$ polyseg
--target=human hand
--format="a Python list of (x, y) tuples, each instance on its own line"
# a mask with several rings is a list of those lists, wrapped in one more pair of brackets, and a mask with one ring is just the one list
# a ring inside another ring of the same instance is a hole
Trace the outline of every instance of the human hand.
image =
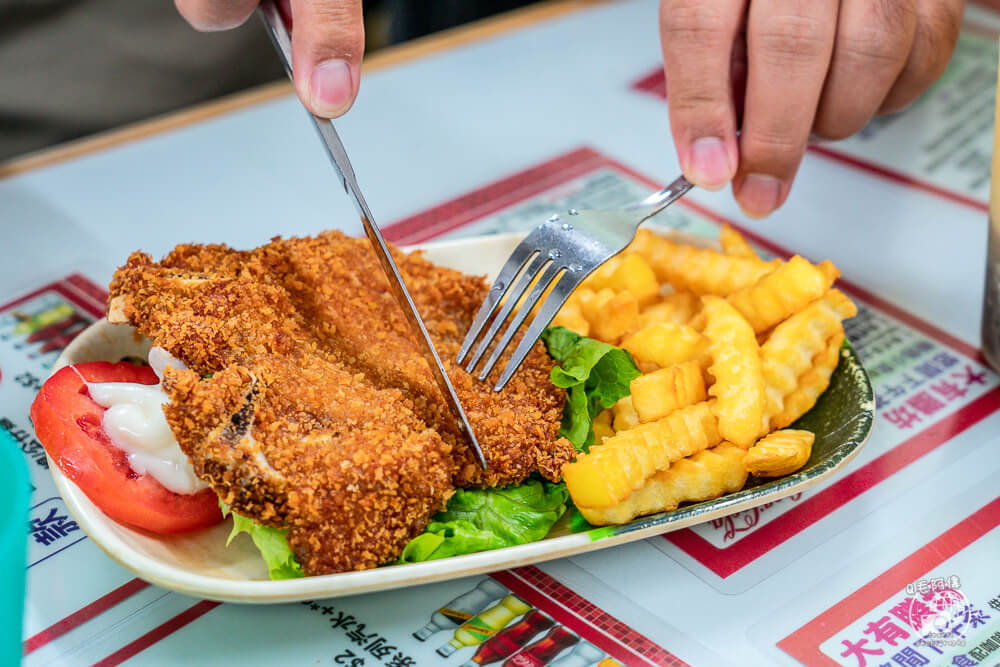
[[(351, 107), (358, 92), (361, 65), (364, 49), (364, 31), (361, 0), (281, 0), (279, 4), (284, 16), (292, 18), (292, 64), (296, 91), (303, 104), (316, 115), (332, 118), (342, 115)], [(183, 17), (195, 28), (202, 31), (216, 31), (234, 28), (245, 22), (259, 4), (259, 0), (175, 0), (175, 4)]]
[(691, 183), (710, 189), (720, 189), (732, 181), (734, 196), (748, 217), (764, 217), (784, 203), (810, 138), (843, 139), (857, 132), (876, 114), (896, 112), (915, 100), (944, 71), (958, 36), (964, 5), (964, 0), (750, 0), (661, 0), (660, 25), (671, 127), (682, 170)]

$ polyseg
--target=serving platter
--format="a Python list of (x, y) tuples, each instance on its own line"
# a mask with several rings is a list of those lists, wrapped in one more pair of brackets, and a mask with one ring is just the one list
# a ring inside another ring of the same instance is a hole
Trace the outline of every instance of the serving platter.
[[(183, 594), (216, 600), (247, 603), (276, 603), (341, 596), (415, 585), (485, 573), (608, 548), (698, 524), (767, 503), (807, 489), (830, 477), (856, 456), (870, 435), (874, 416), (873, 390), (863, 367), (849, 344), (845, 344), (830, 386), (817, 403), (796, 425), (816, 433), (811, 459), (798, 473), (772, 480), (750, 479), (744, 489), (716, 500), (686, 505), (676, 510), (644, 517), (620, 526), (592, 528), (568, 512), (545, 539), (534, 543), (427, 562), (382, 567), (372, 570), (275, 581), (268, 580), (266, 566), (247, 535), (241, 535), (226, 547), (232, 519), (204, 531), (178, 536), (157, 535), (128, 527), (107, 517), (50, 461), (49, 466), (58, 489), (81, 528), (110, 558), (147, 581)], [(102, 360), (111, 361), (146, 356), (150, 345), (129, 326), (101, 320), (84, 331), (63, 351), (52, 372), (68, 364)], [(430, 261), (473, 274), (495, 273), (524, 235), (510, 234), (432, 243), (421, 246)], [(651, 230), (676, 237), (680, 241), (701, 246), (712, 245), (707, 240), (647, 224)]]

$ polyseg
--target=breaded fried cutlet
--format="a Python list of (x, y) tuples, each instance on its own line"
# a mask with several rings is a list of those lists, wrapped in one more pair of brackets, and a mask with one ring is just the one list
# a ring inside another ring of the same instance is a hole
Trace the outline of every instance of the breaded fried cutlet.
[[(570, 443), (556, 439), (565, 395), (549, 381), (553, 362), (538, 342), (503, 393), (491, 390), (505, 364), (500, 362), (488, 382), (480, 382), (454, 362), (462, 340), (488, 290), (484, 280), (431, 264), (418, 254), (394, 253), (397, 263), (450, 377), (489, 464), (485, 474), (467, 446), (455, 446), (461, 467), (455, 483), (459, 486), (500, 486), (521, 482), (534, 470), (554, 481), (561, 479), (561, 467), (575, 454)], [(335, 232), (314, 239), (290, 241), (294, 273), (303, 283), (294, 297), (303, 312), (336, 328), (335, 343), (340, 355), (382, 385), (400, 387), (414, 400), (414, 410), (445, 437), (454, 433), (455, 421), (409, 331), (409, 325), (388, 288), (386, 278), (367, 239), (351, 239)]]
[(564, 397), (548, 380), (552, 363), (540, 343), (504, 391), (497, 394), (453, 363), (460, 341), (487, 290), (484, 280), (435, 266), (416, 255), (394, 253), (490, 464), (485, 475), (460, 435), (367, 241), (329, 232), (317, 238), (276, 240), (254, 251), (239, 252), (220, 246), (181, 245), (159, 264), (137, 252), (118, 271), (111, 286), (109, 320), (131, 322), (138, 331), (186, 363), (191, 371), (168, 371), (163, 385), (171, 400), (165, 410), (172, 429), (198, 472), (235, 511), (269, 525), (290, 527), (289, 542), (308, 574), (372, 567), (397, 557), (406, 541), (423, 530), (430, 516), (442, 508), (454, 486), (494, 486), (520, 482), (536, 470), (553, 481), (574, 454), (571, 443), (557, 436)]

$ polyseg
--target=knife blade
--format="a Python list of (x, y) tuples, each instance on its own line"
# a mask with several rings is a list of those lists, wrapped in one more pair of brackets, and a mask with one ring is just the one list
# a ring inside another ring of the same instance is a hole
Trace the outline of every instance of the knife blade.
[[(418, 345), (426, 360), (438, 385), (459, 425), (460, 429), (469, 440), (484, 470), (488, 468), (486, 460), (441, 360), (395, 262), (362, 194), (353, 168), (343, 144), (331, 120), (310, 114), (331, 161), (340, 176), (343, 187), (351, 198), (365, 230), (386, 275), (391, 291), (405, 314)], [(283, 18), (274, 0), (266, 0), (261, 3), (258, 11), (280, 57), (289, 78), (293, 76), (291, 64), (291, 40)]]

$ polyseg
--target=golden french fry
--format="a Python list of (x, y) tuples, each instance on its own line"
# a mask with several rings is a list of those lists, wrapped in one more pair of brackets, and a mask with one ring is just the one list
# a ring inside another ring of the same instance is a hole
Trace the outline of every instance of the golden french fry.
[(640, 423), (638, 415), (633, 405), (631, 396), (625, 396), (612, 406), (611, 411), (613, 418), (612, 426), (615, 432), (624, 431), (634, 427)]
[(757, 254), (743, 236), (728, 224), (724, 224), (720, 231), (719, 240), (723, 253), (727, 255), (746, 258), (759, 259)]
[(719, 429), (723, 438), (745, 448), (749, 447), (761, 434), (766, 397), (759, 347), (753, 330), (740, 313), (724, 299), (712, 296), (704, 296), (703, 301), (706, 320), (704, 333), (709, 342), (708, 347), (712, 363), (708, 370), (716, 380), (707, 392), (718, 399), (713, 403), (712, 410), (719, 420)]
[(640, 422), (645, 423), (651, 422), (666, 416), (677, 409), (706, 400), (707, 396), (701, 365), (694, 360), (658, 370), (641, 376), (632, 381), (630, 388), (631, 392), (631, 401)]
[(765, 432), (770, 430), (771, 419), (784, 411), (784, 401), (799, 385), (799, 378), (811, 368), (817, 355), (826, 350), (830, 339), (843, 330), (842, 321), (855, 315), (857, 310), (852, 301), (837, 289), (830, 289), (821, 298), (777, 325), (761, 348), (760, 353), (766, 389), (767, 401), (763, 424)]
[(773, 272), (764, 276), (754, 284), (729, 295), (727, 299), (746, 319), (758, 334), (780, 322), (822, 296), (832, 284), (837, 274), (836, 267), (830, 264), (833, 270), (821, 270), (797, 254)]
[(632, 354), (643, 375), (632, 382), (631, 395), (594, 418), (595, 445), (562, 470), (572, 498), (587, 520), (595, 524), (624, 523), (640, 515), (673, 509), (683, 502), (705, 500), (743, 488), (749, 470), (760, 476), (785, 475), (801, 467), (809, 459), (813, 434), (785, 429), (813, 406), (827, 386), (839, 360), (843, 338), (843, 320), (857, 313), (853, 302), (832, 286), (840, 272), (829, 260), (815, 265), (796, 255), (787, 261), (763, 261), (740, 233), (726, 225), (720, 232), (721, 252), (677, 243), (641, 229), (627, 250), (594, 272), (568, 300), (554, 322), (621, 346)]
[(644, 327), (654, 323), (661, 322), (676, 324), (686, 324), (701, 310), (701, 300), (694, 292), (684, 291), (674, 292), (660, 297), (659, 301), (642, 309), (640, 313), (640, 324)]
[(571, 330), (582, 336), (588, 336), (590, 329), (589, 323), (583, 315), (582, 308), (578, 300), (568, 300), (560, 309), (551, 322), (551, 326), (561, 326)]
[(613, 436), (615, 432), (612, 426), (612, 422), (613, 416), (611, 410), (605, 410), (596, 415), (593, 421), (593, 430), (595, 438), (594, 442), (595, 446), (601, 444), (605, 438)]
[(639, 306), (636, 297), (628, 292), (615, 292), (610, 288), (604, 288), (592, 297), (580, 303), (583, 317), (587, 320), (590, 326), (590, 336), (599, 340), (610, 343), (615, 343), (622, 337), (639, 328)]
[(667, 469), (673, 462), (717, 444), (721, 441), (715, 417), (705, 402), (677, 410), (663, 419), (616, 433), (563, 467), (563, 476), (575, 504), (590, 507), (609, 507), (622, 501), (642, 486), (644, 482), (658, 471)]
[(594, 292), (598, 292), (606, 288), (611, 287), (611, 281), (612, 277), (625, 258), (625, 253), (621, 253), (612, 257), (598, 267), (581, 282), (579, 289), (588, 289)]
[(743, 462), (749, 472), (760, 477), (775, 477), (790, 474), (805, 465), (809, 458), (815, 437), (813, 433), (803, 430), (784, 429), (775, 431), (761, 439), (748, 450)]
[(709, 361), (707, 354), (708, 341), (704, 336), (688, 326), (662, 322), (649, 325), (626, 337), (621, 341), (620, 346), (630, 352), (637, 361), (654, 363), (661, 368), (691, 360), (698, 360), (706, 368)]
[(697, 248), (693, 246), (675, 243), (640, 229), (635, 242), (635, 250), (645, 258), (661, 281), (668, 281), (676, 290), (688, 290), (700, 294), (726, 295), (753, 284), (763, 276), (775, 270), (780, 260), (768, 262), (758, 259), (729, 256), (713, 250)]
[(644, 374), (654, 372), (660, 368), (658, 364), (651, 362), (635, 359), (635, 362), (640, 372)]
[(831, 337), (825, 349), (814, 359), (812, 367), (798, 378), (798, 385), (791, 393), (784, 397), (782, 411), (770, 417), (769, 427), (773, 429), (782, 429), (794, 422), (813, 407), (820, 396), (829, 385), (831, 377), (839, 362), (844, 336), (842, 331)]
[(825, 274), (830, 284), (840, 278), (841, 274), (839, 269), (829, 260), (825, 260), (816, 267)]
[(623, 257), (608, 279), (607, 286), (618, 292), (627, 291), (634, 295), (641, 305), (646, 305), (656, 300), (659, 294), (660, 287), (654, 272), (647, 262), (642, 256), (635, 253), (628, 253)]
[(609, 507), (595, 508), (576, 504), (587, 521), (594, 525), (622, 524), (642, 515), (676, 509), (680, 503), (710, 500), (741, 489), (746, 482), (747, 472), (743, 462), (746, 451), (728, 442), (724, 442), (713, 448), (704, 450), (681, 460), (666, 470), (656, 474), (626, 499)]
[(596, 295), (596, 291), (590, 289), (582, 286), (572, 292), (566, 303), (577, 302), (581, 307)]

